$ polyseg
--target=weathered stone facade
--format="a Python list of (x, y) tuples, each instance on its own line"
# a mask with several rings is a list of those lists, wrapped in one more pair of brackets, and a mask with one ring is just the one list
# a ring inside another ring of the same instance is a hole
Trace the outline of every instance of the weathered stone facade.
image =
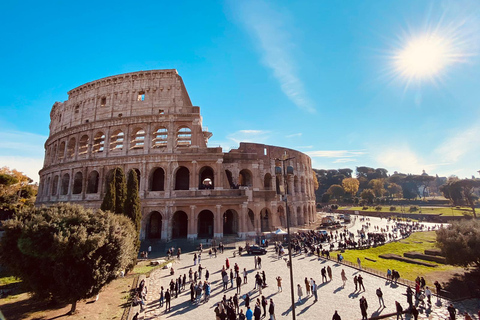
[(67, 101), (54, 103), (51, 112), (50, 134), (45, 144), (45, 157), (44, 166), (40, 173), (40, 185), (37, 201), (38, 205), (66, 201), (90, 207), (100, 207), (105, 191), (108, 172), (116, 167), (122, 167), (125, 173), (135, 169), (138, 175), (143, 217), (141, 239), (158, 238), (164, 240), (173, 238), (222, 237), (226, 235), (246, 236), (256, 234), (286, 225), (285, 204), (280, 194), (283, 189), (284, 177), (280, 162), (275, 160), (286, 155), (292, 158), (286, 165), (293, 167), (293, 172), (287, 175), (288, 202), (292, 226), (307, 224), (315, 219), (315, 200), (311, 160), (307, 155), (291, 149), (252, 143), (240, 143), (240, 147), (224, 154), (221, 148), (208, 148), (207, 142), (211, 135), (203, 126), (199, 107), (192, 105), (182, 79), (175, 70), (153, 70), (136, 72), (109, 77), (88, 83), (71, 90)]

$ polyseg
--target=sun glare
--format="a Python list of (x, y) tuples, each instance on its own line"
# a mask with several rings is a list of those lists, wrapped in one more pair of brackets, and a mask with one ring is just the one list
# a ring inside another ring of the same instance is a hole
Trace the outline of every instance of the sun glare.
[(447, 66), (451, 59), (450, 54), (452, 52), (451, 45), (447, 39), (434, 35), (428, 35), (411, 40), (405, 47), (401, 49), (395, 57), (395, 65), (398, 72), (403, 76), (420, 80), (423, 78), (433, 77), (439, 74), (439, 72)]

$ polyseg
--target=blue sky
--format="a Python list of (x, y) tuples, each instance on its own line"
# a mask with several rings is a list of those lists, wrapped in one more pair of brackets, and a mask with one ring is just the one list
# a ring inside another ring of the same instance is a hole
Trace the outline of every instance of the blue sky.
[(3, 3), (0, 12), (0, 28), (2, 35), (0, 94), (0, 166), (6, 165), (24, 172), (36, 180), (44, 158), (43, 145), (48, 135), (49, 113), (54, 102), (66, 100), (68, 91), (86, 82), (121, 73), (152, 69), (177, 69), (184, 81), (193, 104), (200, 106), (204, 124), (213, 134), (209, 146), (223, 146), (224, 151), (237, 147), (241, 140), (288, 147), (307, 153), (312, 157), (314, 168), (332, 169), (361, 166), (382, 167), (388, 170), (419, 174), (423, 170), (432, 175), (470, 177), (480, 169), (480, 1), (367, 1), (206, 1), (150, 2), (96, 1), (68, 2), (64, 1), (30, 2), (11, 1)]

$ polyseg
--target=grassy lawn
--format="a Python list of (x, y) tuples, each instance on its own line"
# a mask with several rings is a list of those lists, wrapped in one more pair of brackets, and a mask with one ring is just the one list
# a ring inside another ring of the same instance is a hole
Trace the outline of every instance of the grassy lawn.
[[(120, 319), (130, 296), (130, 292), (131, 286), (135, 277), (143, 274), (147, 275), (154, 269), (163, 267), (163, 265), (155, 266), (151, 266), (145, 261), (140, 261), (132, 272), (122, 278), (118, 278), (102, 289), (98, 301), (93, 302), (95, 298), (89, 299), (85, 301), (79, 301), (77, 305), (77, 313), (68, 317), (69, 320), (92, 319), (92, 320), (115, 319)], [(34, 299), (28, 292), (24, 292), (19, 288), (20, 280), (14, 278), (6, 274), (0, 274), (0, 288), (5, 288), (6, 284), (12, 289), (12, 294), (6, 298), (0, 300), (0, 308), (7, 319), (51, 319), (64, 316), (70, 309), (70, 305), (56, 305), (48, 306), (45, 302)]]
[[(434, 215), (440, 214), (444, 216), (473, 216), (471, 208), (465, 207), (456, 208), (448, 207), (434, 207), (436, 208), (428, 207), (419, 207), (419, 211), (409, 212), (410, 206), (403, 206), (404, 213), (409, 213), (416, 214), (414, 213), (429, 214), (436, 214)], [(379, 211), (374, 208), (377, 206), (370, 206), (365, 211), (362, 206), (355, 207), (351, 207), (343, 206), (338, 209), (342, 209), (358, 211), (364, 211), (376, 212)], [(396, 206), (396, 211), (390, 211), (390, 206), (384, 205), (380, 211), (385, 212), (402, 213), (402, 206)]]
[[(402, 256), (406, 252), (415, 251), (423, 253), (425, 249), (431, 249), (436, 248), (435, 243), (436, 235), (434, 231), (427, 232), (417, 232), (413, 234), (408, 238), (400, 241), (389, 243), (379, 247), (362, 250), (346, 250), (343, 256), (348, 261), (356, 264), (357, 257), (361, 258), (363, 266), (377, 270), (386, 274), (387, 268), (397, 270), (402, 278), (414, 281), (417, 276), (424, 276), (428, 284), (433, 285), (434, 280), (438, 280), (439, 274), (444, 273), (450, 275), (454, 273), (461, 273), (465, 270), (461, 268), (428, 261), (430, 263), (437, 265), (437, 267), (428, 267), (390, 259), (379, 258), (379, 255), (390, 253)], [(365, 257), (377, 261), (375, 262), (364, 259)]]

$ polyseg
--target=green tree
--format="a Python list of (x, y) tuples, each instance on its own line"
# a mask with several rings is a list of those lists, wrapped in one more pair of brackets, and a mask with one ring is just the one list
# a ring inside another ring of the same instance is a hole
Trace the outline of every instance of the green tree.
[(392, 182), (393, 183), (388, 183), (387, 188), (389, 194), (391, 198), (398, 198), (402, 197), (403, 193), (403, 190), (401, 186), (397, 184)]
[(133, 243), (133, 237), (135, 233), (133, 225), (127, 217), (98, 210), (86, 209), (78, 205), (64, 204), (58, 204), (50, 207), (41, 207), (23, 211), (4, 223), (5, 232), (0, 243), (0, 261), (13, 275), (22, 279), (24, 285), (39, 297), (72, 304), (70, 313), (75, 312), (77, 300), (89, 298), (98, 294), (101, 288), (113, 280), (121, 270), (125, 268), (136, 254)]
[(458, 177), (454, 176), (452, 176), (448, 178), (447, 183), (441, 186), (440, 190), (443, 194), (445, 198), (449, 199), (453, 205), (458, 206), (456, 205), (461, 205), (463, 197), (462, 192), (460, 185), (456, 183), (459, 181)]
[(385, 179), (372, 179), (369, 183), (369, 185), (374, 192), (376, 197), (382, 197), (386, 192), (385, 188), (384, 187), (385, 183)]
[(367, 201), (367, 202), (371, 204), (375, 198), (375, 192), (371, 189), (366, 189), (362, 191), (360, 195), (362, 199)]
[(455, 183), (461, 190), (464, 202), (472, 209), (473, 215), (476, 218), (475, 206), (478, 199), (478, 197), (475, 193), (475, 189), (480, 188), (480, 179), (463, 179), (461, 180), (460, 180)]
[(437, 242), (448, 263), (465, 267), (473, 265), (480, 268), (480, 221), (476, 220), (462, 220), (460, 221), (454, 222), (446, 228), (443, 228), (437, 231)]
[(359, 183), (358, 179), (354, 178), (345, 178), (342, 182), (343, 190), (344, 188), (345, 192), (349, 194), (353, 197), (358, 191), (360, 183)]
[(342, 186), (335, 184), (336, 185), (332, 185), (327, 191), (327, 194), (330, 194), (333, 198), (338, 199), (344, 195), (345, 193), (345, 192)]
[(26, 207), (33, 207), (38, 190), (38, 186), (34, 184), (32, 179), (20, 172), (14, 169), (10, 169), (7, 167), (2, 167), (0, 170), (0, 220), (5, 220), (11, 218), (16, 213)]
[(126, 185), (125, 176), (121, 168), (117, 167), (110, 172), (107, 178), (107, 188), (101, 207), (102, 210), (106, 211), (107, 210), (119, 214), (123, 214), (126, 197)]
[[(128, 178), (127, 187), (127, 194), (124, 209), (125, 207), (125, 215), (131, 219), (135, 227), (136, 233), (134, 244), (135, 246), (136, 252), (138, 252), (140, 247), (140, 238), (139, 240), (141, 225), (141, 221), (142, 217), (140, 199), (138, 190), (138, 181), (137, 174), (134, 170), (130, 170)], [(129, 269), (132, 269), (136, 262), (136, 256), (135, 259)]]

